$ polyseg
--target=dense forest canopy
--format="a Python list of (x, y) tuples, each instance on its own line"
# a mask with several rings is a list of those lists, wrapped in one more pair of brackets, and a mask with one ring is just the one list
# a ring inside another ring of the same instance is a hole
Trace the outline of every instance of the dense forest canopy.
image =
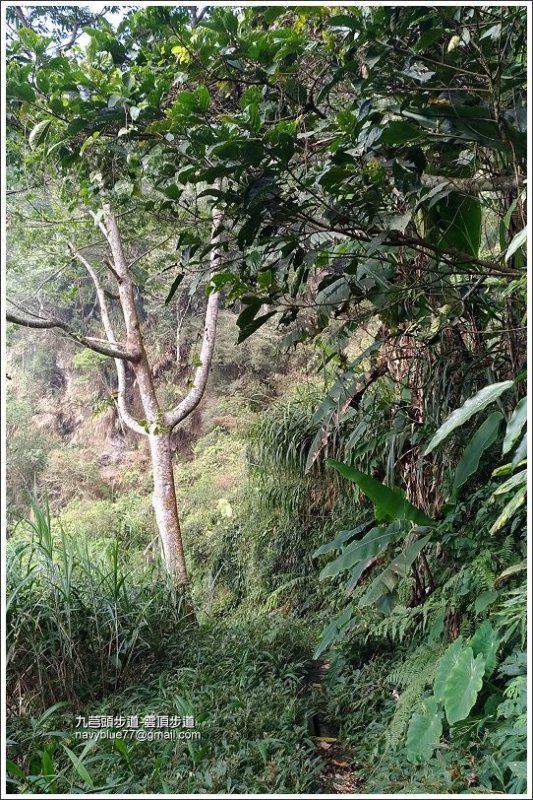
[[(6, 9), (8, 456), (8, 789), (20, 793), (321, 793), (525, 793), (526, 787), (526, 594), (527, 360), (526, 155), (527, 9), (525, 5), (249, 6), (232, 6), (10, 6)], [(167, 713), (175, 694), (175, 714), (202, 722), (200, 741), (77, 740), (72, 728), (75, 714)]]

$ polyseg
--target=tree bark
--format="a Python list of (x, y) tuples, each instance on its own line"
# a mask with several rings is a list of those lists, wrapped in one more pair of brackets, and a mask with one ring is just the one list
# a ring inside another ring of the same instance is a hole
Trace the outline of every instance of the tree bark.
[(149, 440), (154, 484), (153, 499), (153, 506), (162, 546), (165, 563), (167, 570), (177, 585), (183, 587), (187, 586), (188, 578), (177, 505), (176, 492), (174, 477), (172, 452), (170, 444), (170, 432), (166, 431), (160, 435), (149, 435)]

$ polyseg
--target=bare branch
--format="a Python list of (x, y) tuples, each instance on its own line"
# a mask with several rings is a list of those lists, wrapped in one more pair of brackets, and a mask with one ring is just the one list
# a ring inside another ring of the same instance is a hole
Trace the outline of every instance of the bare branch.
[(137, 355), (129, 352), (121, 345), (106, 344), (95, 338), (85, 336), (72, 329), (69, 325), (61, 320), (53, 318), (44, 319), (28, 312), (28, 316), (23, 315), (13, 311), (6, 311), (6, 317), (7, 321), (22, 326), (37, 329), (52, 329), (56, 328), (62, 330), (70, 338), (77, 342), (77, 343), (103, 355), (122, 360), (128, 360), (134, 362), (137, 360)]
[[(205, 391), (214, 349), (220, 292), (214, 291), (209, 296), (206, 310), (203, 337), (200, 355), (200, 363), (195, 372), (193, 387), (175, 408), (165, 414), (165, 422), (171, 429), (188, 416), (198, 405)], [(212, 239), (214, 246), (210, 254), (211, 270), (214, 271), (220, 255), (217, 245), (219, 241), (219, 234), (215, 234)], [(222, 212), (215, 207), (212, 213), (212, 229), (214, 234), (220, 226), (222, 219)]]
[(424, 174), (420, 179), (423, 186), (429, 188), (433, 188), (440, 185), (445, 186), (447, 185), (459, 191), (476, 194), (480, 192), (501, 192), (517, 190), (523, 186), (523, 178), (518, 178), (514, 175), (499, 175), (492, 177), (483, 177), (461, 178)]
[[(102, 322), (107, 338), (110, 343), (116, 343), (116, 339), (111, 322), (105, 293), (102, 287), (97, 274), (90, 263), (69, 242), (69, 248), (72, 254), (84, 267), (90, 276), (94, 284), (100, 309)], [(122, 420), (130, 429), (139, 434), (147, 436), (147, 432), (133, 416), (127, 408), (126, 391), (126, 374), (125, 365), (122, 359), (115, 359), (118, 383), (117, 404), (120, 416)]]

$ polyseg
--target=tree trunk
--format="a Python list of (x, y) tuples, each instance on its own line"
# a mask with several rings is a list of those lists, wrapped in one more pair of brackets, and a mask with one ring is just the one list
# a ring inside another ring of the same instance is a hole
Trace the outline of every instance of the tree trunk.
[(169, 431), (163, 434), (150, 435), (149, 439), (154, 483), (153, 506), (161, 539), (165, 563), (168, 571), (177, 586), (186, 587), (188, 580), (177, 505), (175, 484), (173, 470), (173, 463)]

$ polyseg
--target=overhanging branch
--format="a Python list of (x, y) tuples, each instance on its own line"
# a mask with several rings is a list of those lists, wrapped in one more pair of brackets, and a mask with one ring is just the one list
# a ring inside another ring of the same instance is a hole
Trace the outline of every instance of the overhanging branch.
[(72, 329), (69, 325), (61, 320), (53, 318), (45, 319), (32, 314), (24, 315), (12, 310), (6, 312), (6, 317), (7, 321), (22, 326), (37, 329), (58, 329), (63, 331), (66, 335), (77, 343), (103, 355), (114, 358), (135, 362), (138, 357), (136, 354), (129, 352), (119, 344), (112, 344), (90, 337), (85, 336)]

